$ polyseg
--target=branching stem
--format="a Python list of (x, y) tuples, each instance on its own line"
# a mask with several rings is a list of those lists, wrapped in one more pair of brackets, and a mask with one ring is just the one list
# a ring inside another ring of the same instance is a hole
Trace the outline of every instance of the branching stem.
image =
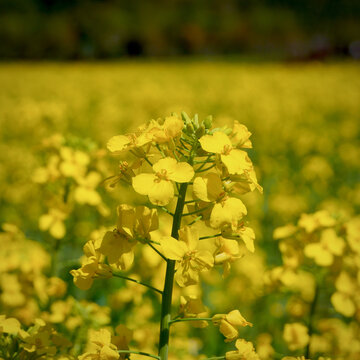
[(120, 274), (113, 273), (113, 276), (116, 277), (120, 278), (137, 283), (138, 284), (146, 287), (161, 294), (163, 293), (162, 291), (148, 284), (144, 283), (140, 281)]

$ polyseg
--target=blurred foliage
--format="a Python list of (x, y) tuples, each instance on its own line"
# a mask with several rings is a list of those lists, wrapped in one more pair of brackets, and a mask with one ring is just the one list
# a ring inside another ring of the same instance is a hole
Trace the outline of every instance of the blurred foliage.
[[(79, 266), (82, 246), (102, 232), (112, 228), (116, 221), (115, 207), (120, 203), (143, 204), (146, 199), (122, 186), (108, 193), (94, 172), (104, 179), (118, 172), (118, 160), (105, 153), (105, 142), (114, 135), (132, 131), (143, 122), (174, 111), (199, 112), (201, 118), (212, 113), (218, 124), (228, 125), (237, 119), (251, 130), (254, 148), (250, 152), (264, 195), (254, 193), (243, 196), (256, 234), (255, 254), (247, 255), (232, 265), (236, 275), (223, 280), (217, 272), (205, 275), (203, 289), (191, 289), (200, 292), (205, 305), (214, 312), (226, 312), (237, 306), (254, 327), (241, 330), (240, 336), (253, 341), (264, 359), (282, 357), (273, 353), (272, 346), (282, 354), (303, 354), (302, 346), (309, 340), (300, 321), (308, 325), (314, 296), (314, 279), (293, 274), (295, 260), (300, 272), (316, 273), (316, 280), (329, 284), (318, 297), (318, 305), (310, 326), (316, 335), (312, 352), (335, 354), (334, 359), (357, 359), (359, 343), (354, 335), (358, 331), (359, 313), (359, 294), (358, 220), (348, 221), (359, 213), (360, 203), (360, 95), (359, 68), (355, 63), (296, 65), (241, 65), (229, 63), (138, 63), (117, 64), (10, 64), (0, 66), (0, 218), (4, 224), (1, 232), (0, 313), (17, 318), (33, 339), (38, 331), (48, 338), (46, 351), (52, 352), (56, 341), (66, 350), (70, 345), (64, 340), (56, 340), (56, 331), (73, 343), (71, 354), (76, 355), (84, 351), (88, 336), (95, 329), (123, 324), (134, 331), (132, 346), (153, 351), (157, 338), (159, 309), (155, 295), (121, 279), (97, 279), (89, 291), (82, 291), (74, 287), (69, 271)], [(191, 359), (201, 351), (211, 355), (233, 349), (226, 345), (216, 329), (191, 329), (187, 324), (178, 324), (172, 342), (173, 358)], [(304, 246), (317, 245), (329, 257), (321, 235), (325, 227), (332, 228), (346, 245), (332, 253), (335, 260), (328, 268)], [(163, 271), (157, 262), (144, 251), (138, 251), (136, 265), (128, 274), (140, 274), (146, 281), (154, 268), (159, 275), (152, 284), (160, 288)], [(314, 216), (300, 215), (323, 210), (332, 220), (324, 225)], [(273, 230), (290, 222), (294, 224), (274, 233), (280, 242), (273, 241)], [(8, 334), (0, 339), (9, 343), (13, 327), (7, 328)], [(345, 288), (338, 284), (343, 277), (350, 280)], [(74, 175), (78, 170), (86, 181), (77, 181)], [(169, 225), (166, 217), (160, 222), (165, 228)], [(285, 271), (290, 262), (291, 273)]]
[(359, 2), (351, 0), (308, 0), (304, 1), (274, 0), (257, 1), (229, 0), (194, 1), (182, 0), (129, 1), (113, 0), (100, 1), (96, 0), (1, 0), (0, 5), (0, 58), (23, 58), (32, 59), (49, 58), (64, 59), (99, 58), (111, 58), (127, 55), (147, 55), (154, 56), (192, 54), (231, 54), (254, 53), (300, 58), (315, 58), (333, 54), (338, 55), (348, 54), (350, 43), (359, 39), (360, 27), (359, 23), (360, 7)]

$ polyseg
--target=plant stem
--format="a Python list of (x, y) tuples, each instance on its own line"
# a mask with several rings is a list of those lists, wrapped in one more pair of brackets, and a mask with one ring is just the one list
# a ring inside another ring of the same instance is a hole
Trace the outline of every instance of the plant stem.
[[(160, 329), (159, 350), (159, 360), (167, 360), (168, 356), (169, 339), (170, 331), (171, 312), (172, 296), (174, 278), (175, 270), (175, 260), (168, 259), (166, 272), (164, 288), (162, 296), (161, 319)], [(173, 238), (178, 239), (179, 237), (178, 231), (179, 231), (181, 225), (181, 221), (185, 200), (186, 192), (188, 184), (186, 183), (182, 183), (179, 191), (179, 195), (173, 220), (171, 235)]]
[(147, 244), (160, 256), (166, 261), (167, 261), (167, 258), (158, 250), (149, 242)]
[(199, 237), (199, 240), (210, 239), (208, 238), (213, 238), (218, 237), (223, 235), (220, 233), (219, 234), (211, 235), (207, 236)]
[(309, 318), (308, 329), (309, 337), (309, 341), (307, 345), (305, 354), (305, 358), (309, 358), (310, 354), (310, 349), (311, 337), (313, 333), (313, 320), (316, 310), (316, 306), (319, 294), (319, 287), (318, 283), (316, 283), (314, 296), (313, 300), (311, 304)]
[(217, 356), (219, 357), (214, 357), (203, 359), (206, 360), (221, 360), (225, 359), (225, 356)]
[(150, 354), (145, 352), (130, 350), (118, 350), (117, 352), (120, 354), (136, 354), (145, 356), (157, 359), (159, 360), (160, 358), (159, 356)]
[(140, 281), (126, 276), (114, 273), (113, 272), (113, 276), (120, 278), (137, 283), (138, 284), (146, 287), (161, 294), (163, 293), (162, 291), (148, 284), (144, 283)]
[(171, 324), (178, 322), (196, 321), (207, 321), (211, 322), (212, 320), (212, 318), (181, 318), (179, 319), (175, 319), (170, 321), (170, 325)]

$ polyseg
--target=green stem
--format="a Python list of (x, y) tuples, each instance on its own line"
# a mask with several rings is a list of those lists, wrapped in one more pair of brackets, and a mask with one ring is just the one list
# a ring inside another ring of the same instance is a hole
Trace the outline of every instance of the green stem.
[(150, 354), (145, 352), (130, 350), (118, 350), (117, 352), (120, 354), (136, 354), (145, 356), (153, 358), (160, 360), (160, 358), (159, 356)]
[[(166, 272), (164, 288), (162, 297), (161, 318), (160, 330), (159, 349), (159, 360), (167, 360), (168, 356), (169, 338), (170, 332), (171, 310), (172, 298), (173, 286), (175, 271), (175, 261), (168, 259)], [(179, 195), (173, 220), (171, 235), (174, 238), (178, 240), (179, 236), (178, 232), (180, 228), (188, 183), (182, 183), (180, 187)]]
[(193, 225), (193, 224), (202, 219), (202, 215), (197, 217), (192, 221), (187, 225), (189, 226)]
[(147, 244), (160, 256), (166, 261), (169, 260), (158, 250), (149, 242)]
[(217, 356), (219, 357), (214, 357), (203, 359), (206, 360), (222, 360), (227, 358), (224, 356)]
[(201, 167), (198, 169), (194, 171), (197, 173), (204, 172), (211, 169), (212, 168), (216, 166), (216, 164), (214, 164), (204, 169), (199, 170)]
[(223, 235), (220, 233), (218, 234), (212, 235), (200, 237), (199, 240), (210, 239), (208, 238), (213, 238), (218, 237)]
[(138, 284), (146, 287), (161, 294), (163, 293), (162, 291), (148, 284), (144, 283), (140, 281), (123, 275), (113, 273), (113, 276), (116, 277), (120, 278), (137, 283)]
[(211, 322), (212, 320), (212, 318), (181, 318), (179, 319), (175, 319), (170, 321), (170, 325), (171, 324), (178, 322), (196, 321), (206, 321)]
[(198, 199), (195, 199), (191, 200), (185, 201), (185, 204), (194, 203), (202, 201), (203, 200)]
[(174, 216), (174, 214), (165, 207), (163, 206), (161, 206), (160, 209), (164, 211), (166, 213), (172, 216)]

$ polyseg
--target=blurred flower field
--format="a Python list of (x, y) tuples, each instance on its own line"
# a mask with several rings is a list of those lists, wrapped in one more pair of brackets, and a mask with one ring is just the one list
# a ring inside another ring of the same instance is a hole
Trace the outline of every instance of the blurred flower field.
[[(250, 131), (253, 148), (242, 143), (253, 163), (258, 182), (240, 192), (248, 214), (246, 219), (255, 233), (255, 252), (244, 239), (235, 247), (222, 236), (214, 237), (213, 252), (215, 267), (209, 265), (200, 273), (201, 285), (180, 280), (174, 287), (173, 314), (181, 318), (213, 318), (213, 324), (202, 321), (180, 321), (171, 330), (169, 359), (360, 359), (360, 71), (357, 63), (261, 64), (241, 64), (233, 62), (172, 62), (0, 64), (0, 221), (0, 359), (13, 359), (144, 359), (143, 354), (115, 353), (118, 349), (157, 354), (159, 331), (160, 297), (150, 289), (112, 274), (104, 258), (125, 276), (162, 290), (166, 263), (144, 243), (121, 253), (121, 261), (110, 261), (114, 254), (105, 248), (103, 236), (119, 226), (120, 204), (154, 207), (154, 202), (131, 185), (139, 164), (127, 169), (130, 154), (108, 151), (108, 140), (116, 135), (134, 132), (138, 126), (151, 120), (185, 111), (191, 118), (197, 113), (201, 121), (212, 114), (214, 126), (227, 135), (236, 120)], [(164, 213), (159, 219), (159, 229), (150, 221), (151, 240), (161, 245), (161, 236), (170, 235), (171, 215)], [(169, 212), (175, 211), (176, 198), (156, 203)], [(194, 201), (212, 201), (194, 191)], [(242, 320), (230, 321), (238, 308)], [(211, 152), (200, 134), (202, 150)], [(187, 211), (202, 214), (196, 206)]]

